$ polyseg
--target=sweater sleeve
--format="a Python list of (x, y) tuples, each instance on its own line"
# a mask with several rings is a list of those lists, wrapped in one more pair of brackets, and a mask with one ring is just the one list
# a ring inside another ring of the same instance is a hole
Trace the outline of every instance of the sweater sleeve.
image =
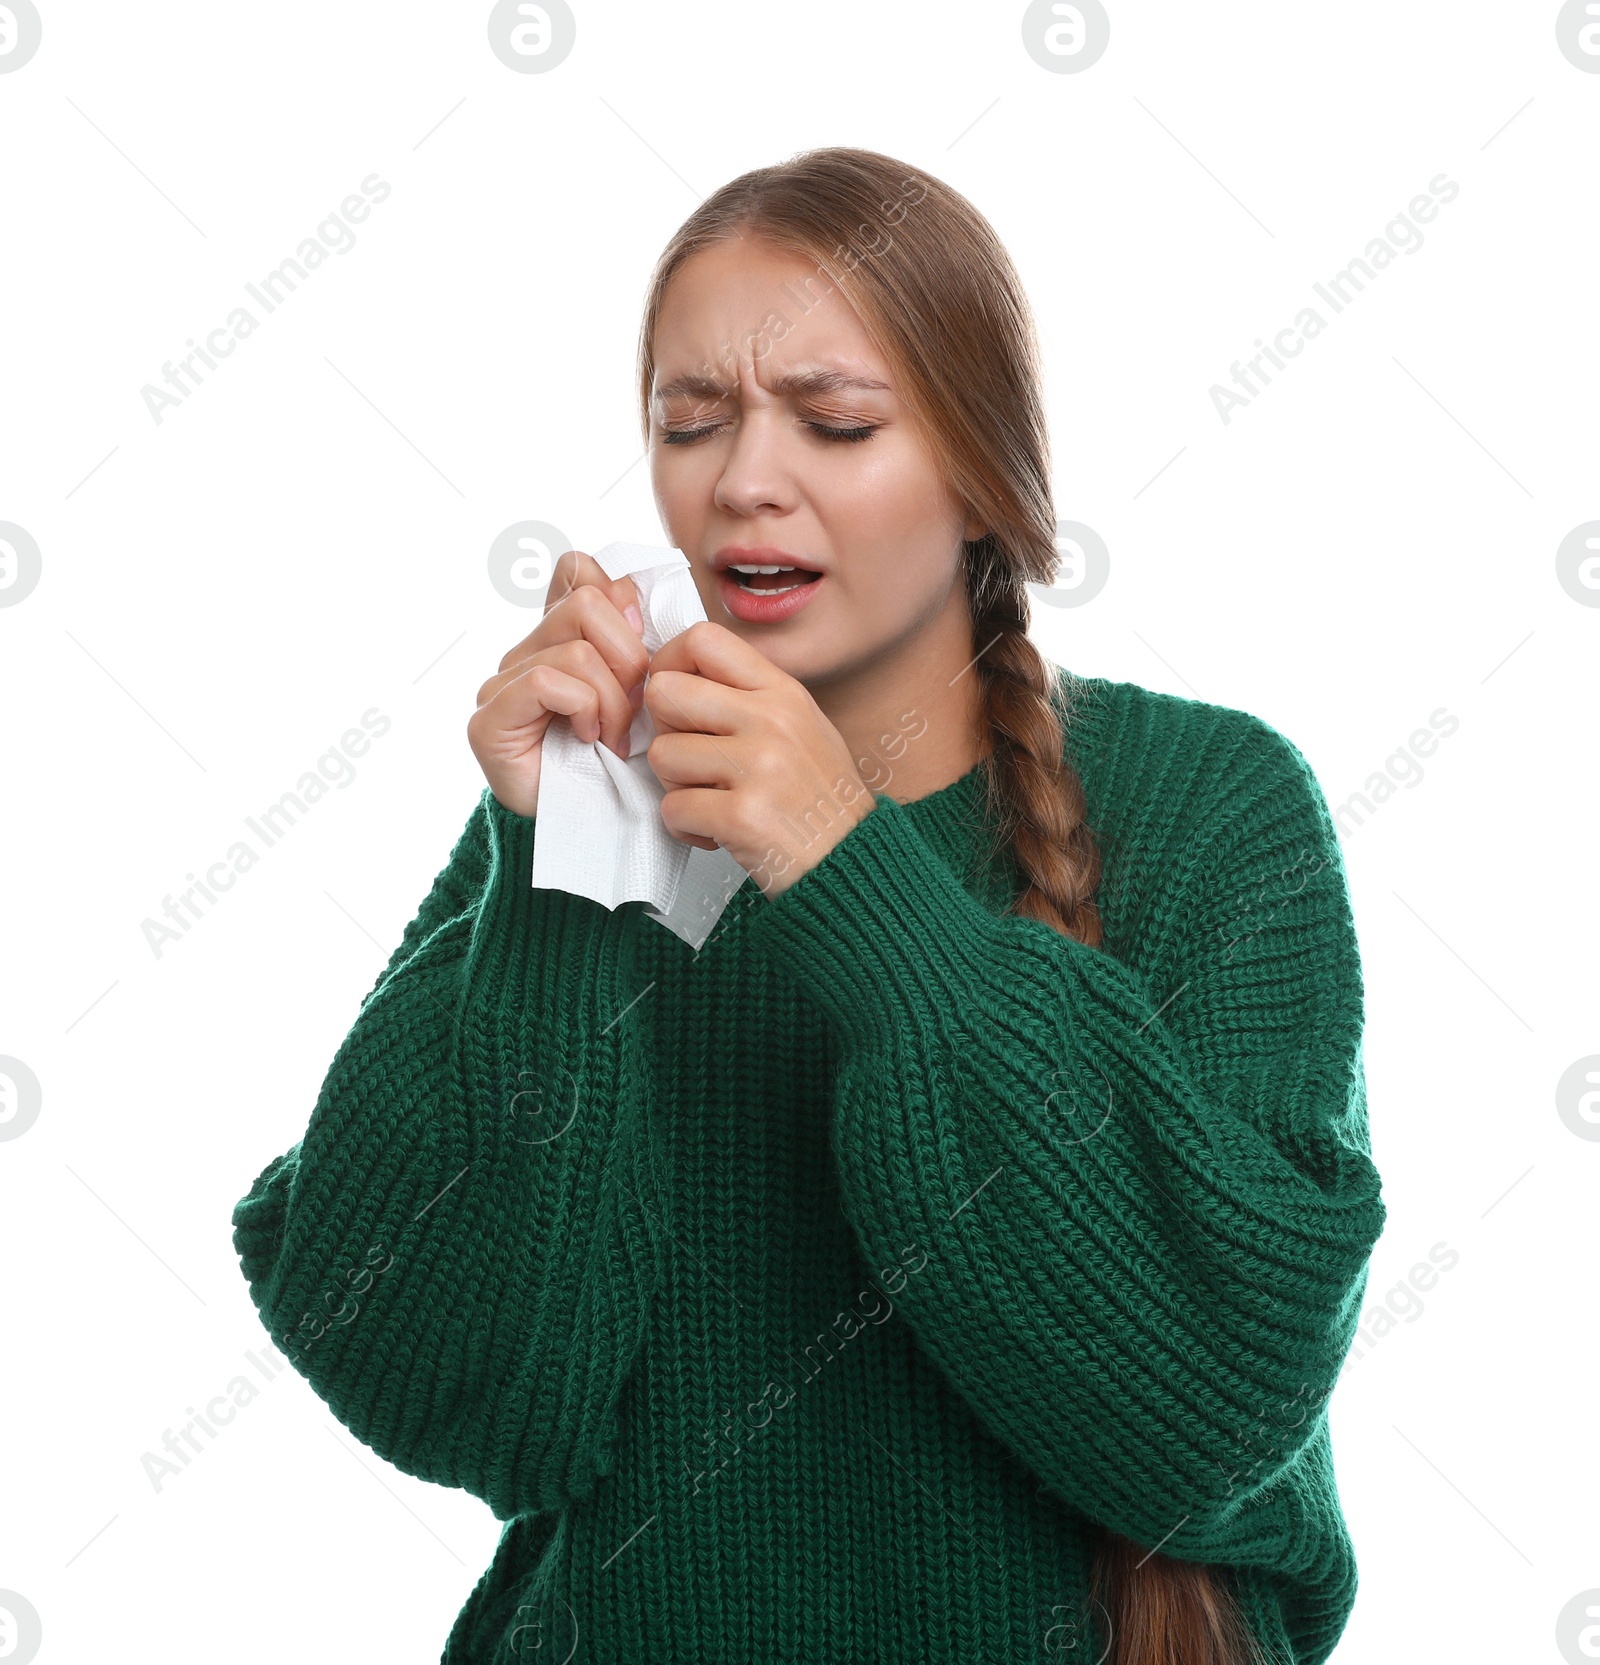
[(1142, 909), (1145, 971), (1029, 918), (993, 912), (973, 897), (893, 798), (882, 798), (836, 847), (759, 912), (750, 936), (825, 1012), (840, 1043), (832, 1133), (844, 1204), (871, 1265), (893, 1264), (904, 1245), (922, 1244), (928, 1259), (896, 1295), (917, 1340), (986, 1426), (1067, 1503), (1140, 1544), (1194, 1560), (1245, 1561), (1305, 1537), (1307, 1494), (1295, 1487), (1323, 1464), (1323, 1408), (1351, 1340), (1368, 1257), (1386, 1219), (1370, 1155), (1361, 1058), (1362, 984), (1342, 858), (1320, 788), (1292, 743), (1260, 723), (1244, 780), (1225, 783)]
[(665, 1210), (650, 1154), (645, 1067), (627, 1016), (626, 942), (633, 911), (530, 885), (534, 822), (505, 810), (488, 789), (330, 1064), (301, 1141), (266, 1166), (232, 1212), (233, 1239), (252, 1298), (271, 1336), (343, 1424), (381, 1456), (417, 1477), (474, 1492), (502, 1521), (588, 1494), (613, 1463), (621, 1389), (642, 1340), (646, 1307), (658, 1279)]

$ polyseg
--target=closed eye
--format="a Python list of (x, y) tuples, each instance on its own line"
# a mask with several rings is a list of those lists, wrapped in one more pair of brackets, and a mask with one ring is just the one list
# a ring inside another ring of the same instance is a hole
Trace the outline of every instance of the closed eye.
[[(869, 439), (877, 430), (877, 425), (870, 424), (853, 427), (835, 427), (808, 419), (803, 424), (820, 436), (833, 442), (856, 443)], [(688, 444), (717, 431), (723, 424), (715, 423), (693, 428), (662, 430), (663, 443), (677, 445)]]
[(836, 428), (808, 420), (806, 425), (818, 433), (834, 440), (857, 442), (870, 438), (876, 430), (874, 425), (845, 428)]

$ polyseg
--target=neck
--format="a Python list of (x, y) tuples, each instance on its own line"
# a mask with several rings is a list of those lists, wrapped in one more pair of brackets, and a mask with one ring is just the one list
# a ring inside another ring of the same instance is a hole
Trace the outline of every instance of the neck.
[(981, 692), (966, 596), (959, 585), (952, 588), (951, 603), (917, 632), (879, 652), (870, 662), (841, 670), (836, 676), (806, 680), (809, 692), (846, 741), (864, 783), (876, 795), (887, 794), (903, 804), (943, 788), (967, 774), (987, 752), (987, 736), (982, 734), (979, 708)]

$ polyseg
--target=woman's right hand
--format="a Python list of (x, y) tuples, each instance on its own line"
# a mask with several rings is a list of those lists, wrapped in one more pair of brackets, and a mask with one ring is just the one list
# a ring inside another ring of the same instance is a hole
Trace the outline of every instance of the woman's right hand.
[(643, 698), (643, 684), (650, 657), (642, 642), (642, 619), (632, 578), (610, 579), (590, 554), (568, 550), (555, 564), (540, 624), (502, 658), (498, 671), (477, 692), (477, 708), (467, 724), (469, 743), (498, 802), (509, 811), (532, 819), (537, 806), (543, 737), (554, 714), (567, 716), (578, 739), (604, 742), (620, 756), (628, 756), (628, 733)]

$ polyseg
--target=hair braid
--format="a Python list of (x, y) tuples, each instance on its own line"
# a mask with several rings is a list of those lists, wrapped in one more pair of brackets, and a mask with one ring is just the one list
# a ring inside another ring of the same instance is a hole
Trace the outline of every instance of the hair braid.
[(1101, 856), (1086, 819), (1086, 803), (1081, 780), (1063, 757), (1064, 724), (1070, 714), (1052, 698), (1056, 680), (1049, 664), (1027, 632), (1026, 592), (1019, 584), (992, 584), (981, 608), (974, 604), (976, 667), (981, 683), (982, 724), (993, 740), (987, 770), (990, 801), (1000, 843), (1008, 847), (1025, 884), (1013, 912), (1041, 921), (1091, 947), (1099, 947), (1104, 933), (1095, 899), (1101, 877)]

